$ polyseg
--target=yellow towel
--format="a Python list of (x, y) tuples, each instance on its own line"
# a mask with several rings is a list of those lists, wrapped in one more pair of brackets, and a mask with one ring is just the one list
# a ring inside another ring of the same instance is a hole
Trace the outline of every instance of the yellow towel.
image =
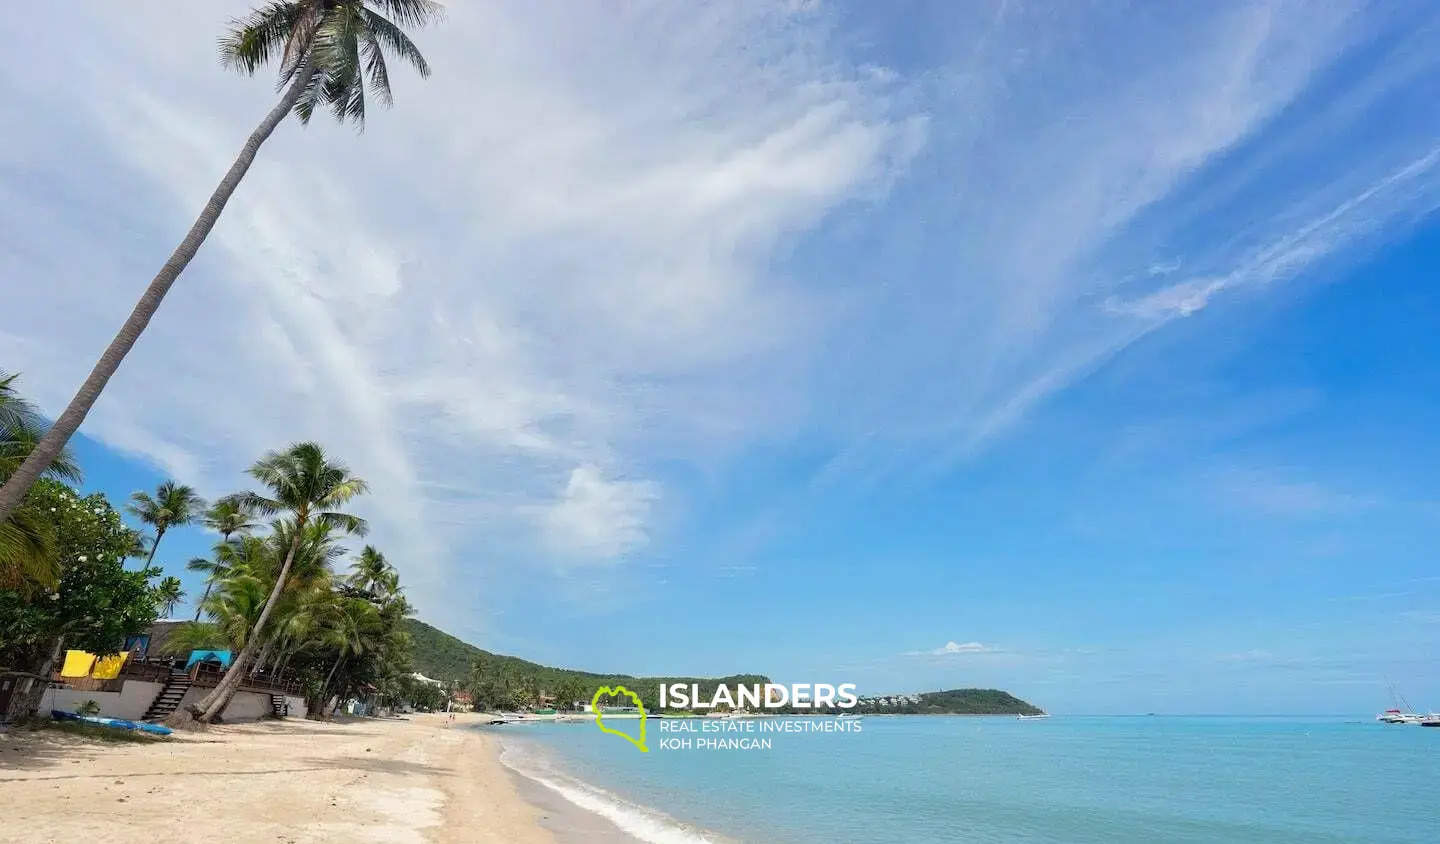
[(62, 678), (79, 678), (89, 676), (92, 667), (96, 659), (95, 655), (88, 652), (77, 650), (67, 650), (64, 664), (61, 673)]
[(90, 675), (93, 679), (106, 680), (117, 678), (123, 664), (128, 656), (128, 652), (120, 652), (119, 654), (102, 658), (97, 661)]

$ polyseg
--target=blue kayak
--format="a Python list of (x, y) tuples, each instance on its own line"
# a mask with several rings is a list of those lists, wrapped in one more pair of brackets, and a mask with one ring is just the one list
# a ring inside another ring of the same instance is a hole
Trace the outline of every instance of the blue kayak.
[(51, 714), (53, 719), (57, 720), (83, 723), (110, 728), (131, 731), (140, 731), (157, 735), (171, 735), (173, 730), (162, 725), (119, 719), (95, 716), (81, 715), (76, 713), (57, 710), (52, 710)]

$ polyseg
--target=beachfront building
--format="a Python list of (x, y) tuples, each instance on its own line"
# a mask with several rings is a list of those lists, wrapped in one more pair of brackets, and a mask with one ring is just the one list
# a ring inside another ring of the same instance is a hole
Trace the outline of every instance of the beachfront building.
[[(93, 703), (101, 716), (131, 720), (160, 721), (181, 707), (197, 703), (217, 685), (234, 657), (229, 651), (200, 649), (168, 653), (164, 642), (182, 621), (158, 621), (143, 633), (127, 638), (118, 654), (102, 657), (82, 651), (67, 651), (42, 700), (41, 711), (74, 711)], [(221, 717), (228, 722), (242, 722), (267, 717), (304, 716), (306, 712), (302, 689), (291, 679), (263, 675), (247, 677)]]

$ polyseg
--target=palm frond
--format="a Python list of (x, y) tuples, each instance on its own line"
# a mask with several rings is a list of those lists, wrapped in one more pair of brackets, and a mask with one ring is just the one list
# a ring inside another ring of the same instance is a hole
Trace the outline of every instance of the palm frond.
[(428, 78), (431, 74), (431, 68), (421, 52), (401, 27), (380, 15), (367, 10), (365, 14), (366, 29), (376, 42), (410, 64), (422, 78)]
[(278, 56), (284, 56), (297, 30), (306, 18), (315, 14), (309, 5), (285, 0), (275, 0), (243, 17), (231, 19), (225, 34), (218, 40), (222, 66), (251, 75), (259, 68)]
[(446, 10), (442, 4), (433, 0), (368, 0), (368, 5), (380, 10), (380, 13), (402, 26), (421, 27), (444, 20)]
[(365, 536), (368, 532), (368, 523), (365, 519), (348, 514), (336, 512), (322, 511), (311, 516), (318, 523), (323, 524), (330, 528), (359, 536)]
[(53, 587), (59, 580), (57, 538), (53, 524), (31, 507), (21, 505), (9, 519), (0, 524), (0, 587), (22, 591), (31, 586)]

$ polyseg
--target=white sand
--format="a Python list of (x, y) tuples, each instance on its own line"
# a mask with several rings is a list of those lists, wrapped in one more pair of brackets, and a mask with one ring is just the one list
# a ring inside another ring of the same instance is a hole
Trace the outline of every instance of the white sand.
[(519, 798), (509, 773), (499, 764), (497, 741), (477, 731), (462, 728), (467, 716), (459, 715), (455, 727), (445, 727), (445, 716), (412, 716), (406, 721), (359, 719), (337, 724), (290, 720), (214, 728), (155, 744), (94, 742), (49, 731), (0, 733), (0, 841), (61, 844), (152, 844), (163, 841), (213, 841), (306, 844), (313, 842), (385, 842), (427, 844), (553, 844), (552, 835), (539, 824), (541, 812)]

